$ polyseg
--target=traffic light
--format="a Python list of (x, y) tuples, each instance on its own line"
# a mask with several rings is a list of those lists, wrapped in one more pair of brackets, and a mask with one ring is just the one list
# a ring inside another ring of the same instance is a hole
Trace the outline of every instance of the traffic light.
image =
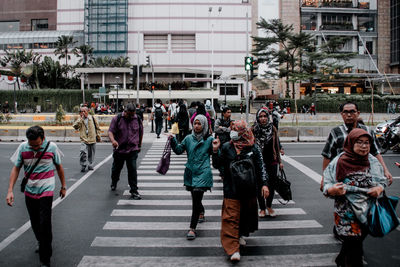
[(245, 57), (245, 70), (247, 71), (252, 70), (253, 66), (252, 64), (253, 58), (251, 57)]
[(258, 60), (256, 58), (252, 58), (251, 65), (252, 63), (252, 71), (254, 69), (258, 69)]
[(151, 65), (150, 55), (146, 56), (146, 65), (149, 66)]
[(154, 91), (155, 89), (155, 83), (151, 83), (150, 90), (150, 91)]

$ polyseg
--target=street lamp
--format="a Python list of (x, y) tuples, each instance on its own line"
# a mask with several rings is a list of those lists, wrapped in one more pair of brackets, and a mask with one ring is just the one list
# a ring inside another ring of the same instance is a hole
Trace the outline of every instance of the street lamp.
[(226, 77), (222, 77), (222, 79), (224, 82), (224, 107), (228, 106), (227, 105), (227, 101), (226, 97), (227, 97), (226, 91), (227, 87), (227, 79), (228, 81), (229, 77), (224, 76)]
[(117, 76), (115, 78), (117, 81), (116, 87), (117, 91), (117, 96), (116, 109), (117, 114), (119, 111), (119, 94), (118, 96), (119, 83), (118, 83), (120, 78), (121, 77)]
[[(211, 22), (211, 88), (215, 87), (214, 86), (214, 81), (213, 83), (214, 77), (214, 35), (213, 37), (214, 31), (214, 22)], [(212, 8), (213, 7), (209, 7), (208, 10), (210, 16), (211, 16)], [(218, 9), (219, 14), (221, 13), (222, 9), (221, 5)]]

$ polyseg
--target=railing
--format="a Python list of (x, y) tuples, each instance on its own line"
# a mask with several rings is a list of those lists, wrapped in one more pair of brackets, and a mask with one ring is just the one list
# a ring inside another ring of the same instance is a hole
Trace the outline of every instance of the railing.
[(324, 30), (341, 31), (349, 31), (354, 30), (353, 25), (351, 24), (325, 24), (320, 26), (320, 30)]
[[(353, 4), (352, 0), (301, 0), (301, 6), (304, 7), (323, 7), (342, 8), (353, 8)], [(361, 8), (369, 8), (369, 2), (360, 2), (358, 7)]]

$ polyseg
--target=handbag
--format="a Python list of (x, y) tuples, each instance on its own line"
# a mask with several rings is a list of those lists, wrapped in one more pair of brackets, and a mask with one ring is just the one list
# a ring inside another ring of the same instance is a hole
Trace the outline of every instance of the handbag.
[(372, 205), (369, 211), (367, 221), (368, 219), (368, 226), (370, 235), (376, 237), (382, 237), (386, 235), (393, 230), (396, 229), (399, 224), (399, 220), (396, 213), (396, 208), (399, 198), (394, 196), (390, 196), (388, 197), (384, 190), (383, 196), (375, 200)]
[(165, 175), (169, 169), (171, 152), (171, 141), (172, 137), (169, 137), (167, 140), (162, 156), (160, 160), (156, 169), (157, 172), (163, 175)]
[(172, 134), (179, 134), (179, 129), (178, 122), (176, 122), (172, 124), (171, 131)]
[(283, 203), (279, 200), (278, 200), (280, 203), (285, 205), (286, 204), (291, 200), (292, 200), (291, 183), (288, 181), (285, 173), (283, 169), (279, 170), (281, 171), (278, 170), (278, 174), (277, 176), (275, 189), (281, 197), (283, 199), (287, 201), (286, 203)]
[(96, 135), (96, 142), (101, 142), (101, 136), (97, 134), (98, 130), (97, 125), (96, 127), (96, 122), (93, 116), (92, 115), (92, 119), (94, 124)]
[(20, 187), (21, 192), (23, 193), (25, 192), (25, 188), (29, 178), (33, 171), (37, 166), (40, 161), (47, 150), (49, 146), (50, 142), (49, 140), (45, 148), (39, 157), (36, 161), (34, 165), (23, 179), (22, 179)]

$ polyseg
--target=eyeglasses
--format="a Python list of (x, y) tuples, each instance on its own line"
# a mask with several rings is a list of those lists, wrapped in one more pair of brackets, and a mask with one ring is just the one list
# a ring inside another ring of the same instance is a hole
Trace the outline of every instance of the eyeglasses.
[(359, 140), (354, 143), (359, 146), (365, 146), (363, 145), (368, 146), (370, 145), (370, 142), (368, 141), (364, 142), (360, 140)]
[(358, 110), (343, 110), (342, 113), (345, 114), (352, 114), (352, 115), (358, 112), (356, 111)]

